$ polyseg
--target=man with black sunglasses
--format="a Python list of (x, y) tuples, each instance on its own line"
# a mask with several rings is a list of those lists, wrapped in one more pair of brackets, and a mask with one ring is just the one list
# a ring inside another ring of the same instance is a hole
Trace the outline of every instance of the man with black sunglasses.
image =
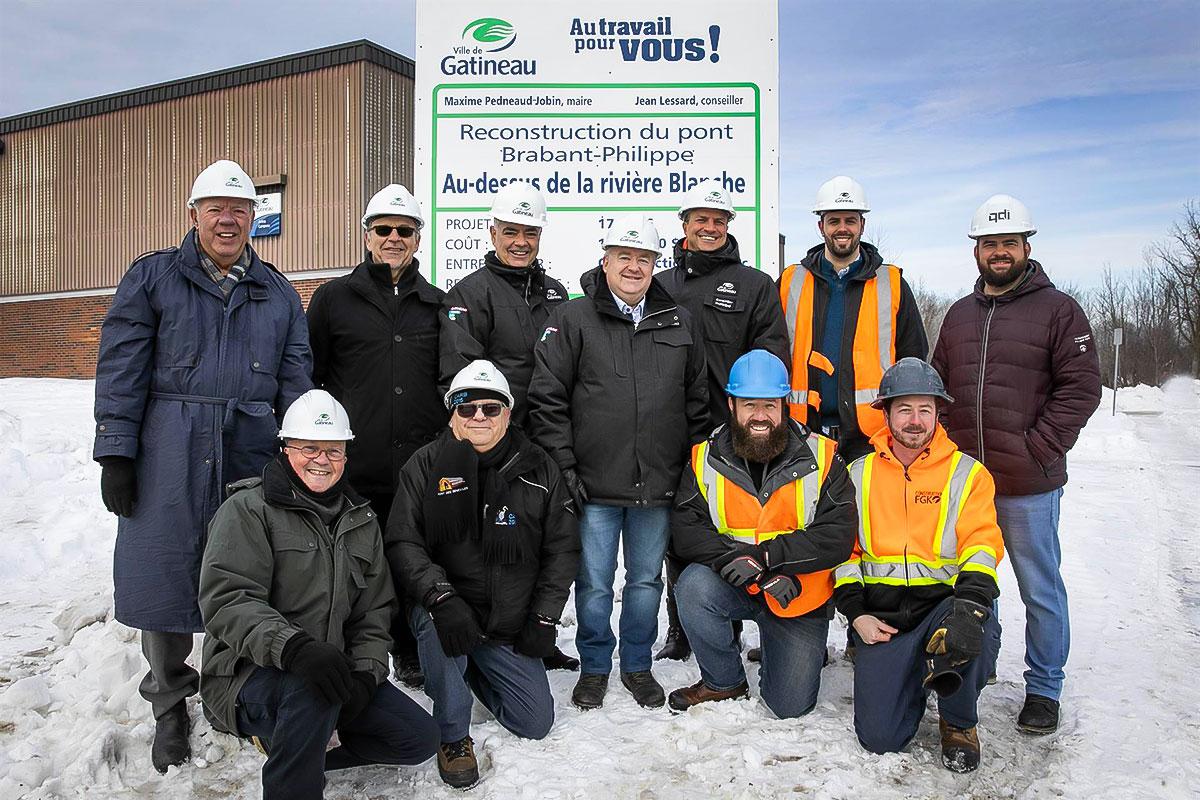
[(542, 739), (554, 722), (554, 704), (542, 659), (556, 648), (558, 622), (578, 567), (580, 544), (575, 510), (556, 463), (518, 428), (509, 426), (514, 400), (506, 378), (490, 361), (477, 360), (458, 372), (443, 400), (451, 413), (449, 428), (433, 443), (419, 450), (403, 468), (385, 539), (387, 555), (399, 590), (413, 608), (409, 618), (417, 639), (425, 684), (441, 734), (438, 762), (440, 776), (450, 787), (467, 788), (478, 781), (479, 773), (469, 729), (474, 695), (507, 730), (522, 738)]
[[(313, 380), (345, 405), (361, 434), (349, 445), (349, 479), (368, 500), (385, 527), (400, 468), (417, 449), (434, 438), (444, 425), (444, 413), (438, 388), (438, 311), (444, 294), (420, 275), (416, 253), (424, 220), (417, 200), (402, 186), (393, 183), (373, 195), (361, 220), (367, 258), (350, 273), (316, 289), (307, 313), (314, 360)], [(415, 643), (402, 613), (393, 627), (395, 676), (410, 687), (419, 687), (421, 679)]]

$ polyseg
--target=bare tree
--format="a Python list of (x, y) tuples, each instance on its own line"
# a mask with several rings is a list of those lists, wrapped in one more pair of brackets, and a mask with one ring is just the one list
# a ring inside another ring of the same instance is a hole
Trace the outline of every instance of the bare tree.
[(946, 314), (954, 301), (952, 297), (939, 294), (932, 289), (925, 285), (923, 281), (918, 281), (913, 288), (914, 295), (925, 331), (931, 354)]
[(1174, 224), (1168, 241), (1151, 245), (1150, 252), (1151, 265), (1169, 279), (1164, 287), (1165, 300), (1179, 336), (1190, 353), (1190, 373), (1200, 378), (1200, 202), (1192, 200), (1184, 204), (1183, 219)]

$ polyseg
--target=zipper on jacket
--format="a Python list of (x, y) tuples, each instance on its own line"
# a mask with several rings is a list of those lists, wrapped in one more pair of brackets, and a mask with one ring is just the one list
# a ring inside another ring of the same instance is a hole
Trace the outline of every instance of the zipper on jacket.
[(986, 464), (984, 445), (982, 410), (987, 351), (990, 329), (990, 322), (996, 308), (996, 301), (993, 297), (985, 320), (981, 344), (981, 352), (976, 406), (977, 430), (979, 449), (979, 462)]

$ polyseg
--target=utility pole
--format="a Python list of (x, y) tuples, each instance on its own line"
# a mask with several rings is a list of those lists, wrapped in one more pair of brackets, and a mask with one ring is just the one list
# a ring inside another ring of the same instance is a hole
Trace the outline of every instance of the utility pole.
[(1113, 329), (1114, 363), (1113, 396), (1113, 402), (1112, 415), (1115, 416), (1116, 410), (1117, 389), (1119, 372), (1119, 364), (1120, 350), (1123, 340), (1123, 327), (1116, 327)]

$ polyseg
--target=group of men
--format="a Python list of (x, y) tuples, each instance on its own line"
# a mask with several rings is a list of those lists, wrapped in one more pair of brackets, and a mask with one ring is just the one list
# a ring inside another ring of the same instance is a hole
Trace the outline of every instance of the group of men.
[[(116, 618), (140, 630), (148, 671), (140, 687), (157, 720), (151, 760), (160, 772), (190, 757), (187, 698), (198, 690), (214, 727), (250, 738), (265, 752), (264, 797), (321, 797), (325, 771), (369, 763), (416, 764), (436, 753), (443, 781), (464, 788), (480, 779), (469, 728), (474, 698), (517, 737), (543, 738), (555, 719), (546, 668), (580, 669), (571, 702), (582, 710), (604, 705), (615, 651), (622, 685), (641, 706), (676, 709), (748, 695), (740, 623), (754, 620), (761, 636), (759, 695), (777, 717), (799, 717), (815, 707), (833, 608), (846, 615), (855, 674), (855, 733), (871, 752), (901, 750), (916, 734), (929, 692), (938, 692), (943, 763), (961, 772), (979, 765), (976, 704), (999, 650), (997, 566), (1007, 548), (1026, 608), (1026, 699), (1017, 726), (1034, 734), (1056, 730), (1069, 635), (1056, 529), (1067, 453), (1099, 399), (1099, 368), (1086, 317), (1030, 257), (1030, 212), (1016, 199), (998, 194), (978, 209), (970, 229), (980, 276), (974, 292), (950, 308), (932, 358), (910, 285), (862, 236), (869, 207), (860, 184), (842, 175), (821, 186), (814, 209), (823, 241), (775, 282), (743, 261), (729, 227), (737, 212), (720, 183), (699, 183), (683, 197), (673, 268), (654, 274), (664, 239), (646, 216), (618, 219), (606, 233), (600, 265), (585, 274), (574, 300), (538, 259), (547, 205), (534, 186), (511, 182), (495, 195), (485, 265), (443, 294), (418, 272), (422, 209), (406, 188), (393, 183), (371, 197), (361, 221), (367, 258), (349, 274), (319, 287), (305, 313), (295, 289), (248, 245), (255, 187), (237, 163), (219, 160), (197, 176), (188, 204), (193, 227), (179, 246), (138, 257), (122, 280), (103, 328), (96, 378), (96, 452), (105, 506), (120, 516), (114, 568)], [(670, 625), (660, 658), (696, 658), (701, 680), (667, 694), (652, 672), (665, 560)], [(557, 624), (574, 585), (579, 660), (558, 649)], [(388, 681), (388, 673), (432, 697), (432, 717)], [(611, 627), (618, 553), (626, 569), (617, 633)], [(197, 631), (206, 632), (200, 675), (186, 663)]]

